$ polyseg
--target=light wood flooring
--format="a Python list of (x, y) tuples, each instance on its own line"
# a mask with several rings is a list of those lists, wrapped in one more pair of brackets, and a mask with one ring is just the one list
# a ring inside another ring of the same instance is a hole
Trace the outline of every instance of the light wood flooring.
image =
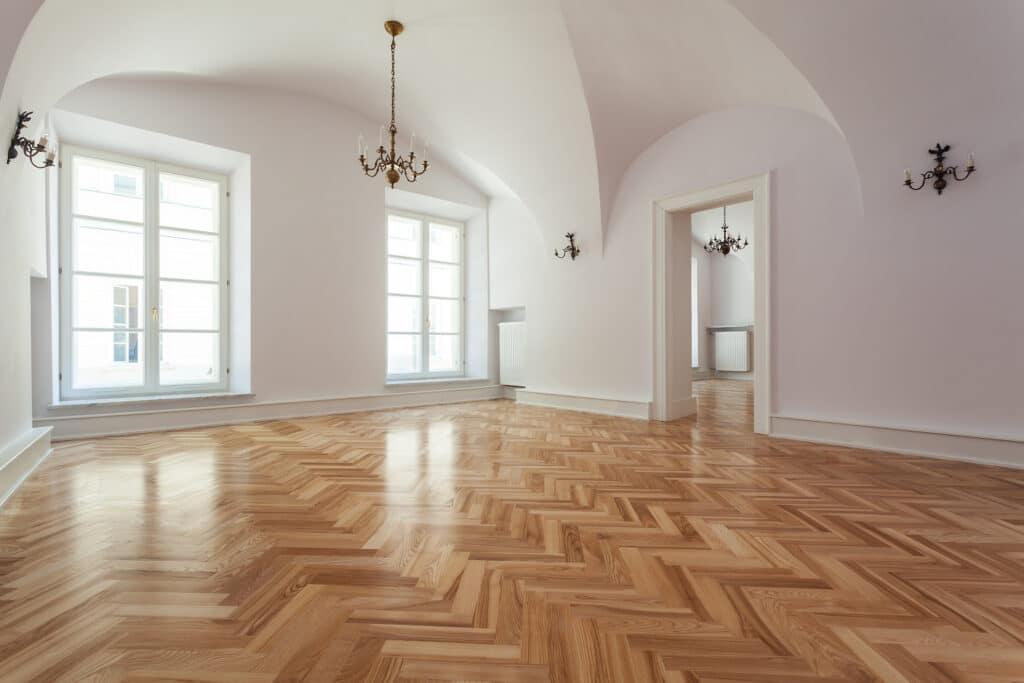
[(521, 406), (499, 401), (270, 422), (64, 443), (0, 511), (0, 681), (486, 681), (734, 682), (739, 681), (1024, 681), (1024, 471), (769, 439), (751, 434), (751, 398), (748, 383), (700, 382), (700, 417), (664, 424)]

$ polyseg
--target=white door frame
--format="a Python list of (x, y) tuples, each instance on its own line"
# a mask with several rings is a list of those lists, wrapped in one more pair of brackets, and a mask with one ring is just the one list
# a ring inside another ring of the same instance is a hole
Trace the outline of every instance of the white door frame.
[[(754, 429), (756, 433), (769, 434), (771, 410), (770, 315), (770, 172), (760, 175), (688, 194), (656, 201), (654, 205), (653, 246), (654, 331), (654, 365), (652, 419), (663, 421), (673, 420), (696, 412), (696, 401), (692, 398), (673, 398), (669, 379), (672, 367), (669, 349), (673, 348), (672, 325), (675, 298), (685, 295), (687, 306), (690, 298), (688, 278), (685, 292), (670, 287), (673, 245), (670, 214), (679, 211), (694, 211), (713, 207), (737, 198), (753, 195), (755, 297), (754, 304), (754, 362), (755, 376), (754, 399)], [(692, 373), (687, 362), (686, 371)]]

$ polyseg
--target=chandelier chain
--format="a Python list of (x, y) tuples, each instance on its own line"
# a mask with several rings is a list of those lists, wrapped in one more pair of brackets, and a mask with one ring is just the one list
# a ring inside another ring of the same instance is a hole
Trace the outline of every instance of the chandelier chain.
[[(391, 120), (390, 124), (392, 135), (395, 131), (396, 109), (396, 40), (393, 35), (391, 43)], [(392, 153), (394, 145), (394, 139), (392, 136)]]

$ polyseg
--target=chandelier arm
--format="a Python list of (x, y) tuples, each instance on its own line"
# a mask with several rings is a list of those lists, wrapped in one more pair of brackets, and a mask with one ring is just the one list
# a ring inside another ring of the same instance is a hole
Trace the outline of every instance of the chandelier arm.
[(966, 172), (962, 178), (958, 173), (958, 167), (954, 166), (949, 168), (947, 172), (953, 176), (957, 181), (962, 181), (967, 179), (974, 171), (974, 167), (967, 167)]
[(364, 171), (368, 177), (373, 178), (380, 174), (384, 167), (380, 160), (378, 159), (374, 166), (366, 169)]
[(921, 174), (922, 179), (919, 184), (915, 185), (913, 183), (911, 180), (906, 180), (905, 183), (906, 186), (915, 191), (922, 189), (926, 184), (928, 180), (932, 178), (935, 174), (931, 171)]
[(44, 161), (41, 166), (34, 161), (36, 154), (30, 156), (26, 155), (26, 157), (29, 161), (31, 165), (38, 169), (44, 169), (48, 167), (54, 165), (50, 162)]

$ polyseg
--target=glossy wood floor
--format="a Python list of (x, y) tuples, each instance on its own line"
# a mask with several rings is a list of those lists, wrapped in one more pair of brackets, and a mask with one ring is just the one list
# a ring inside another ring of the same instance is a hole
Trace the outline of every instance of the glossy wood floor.
[(703, 382), (700, 418), (667, 425), (491, 402), (251, 424), (63, 444), (0, 512), (0, 681), (333, 681), (437, 680), (496, 681), (1024, 681), (1024, 472), (753, 437), (748, 384)]

